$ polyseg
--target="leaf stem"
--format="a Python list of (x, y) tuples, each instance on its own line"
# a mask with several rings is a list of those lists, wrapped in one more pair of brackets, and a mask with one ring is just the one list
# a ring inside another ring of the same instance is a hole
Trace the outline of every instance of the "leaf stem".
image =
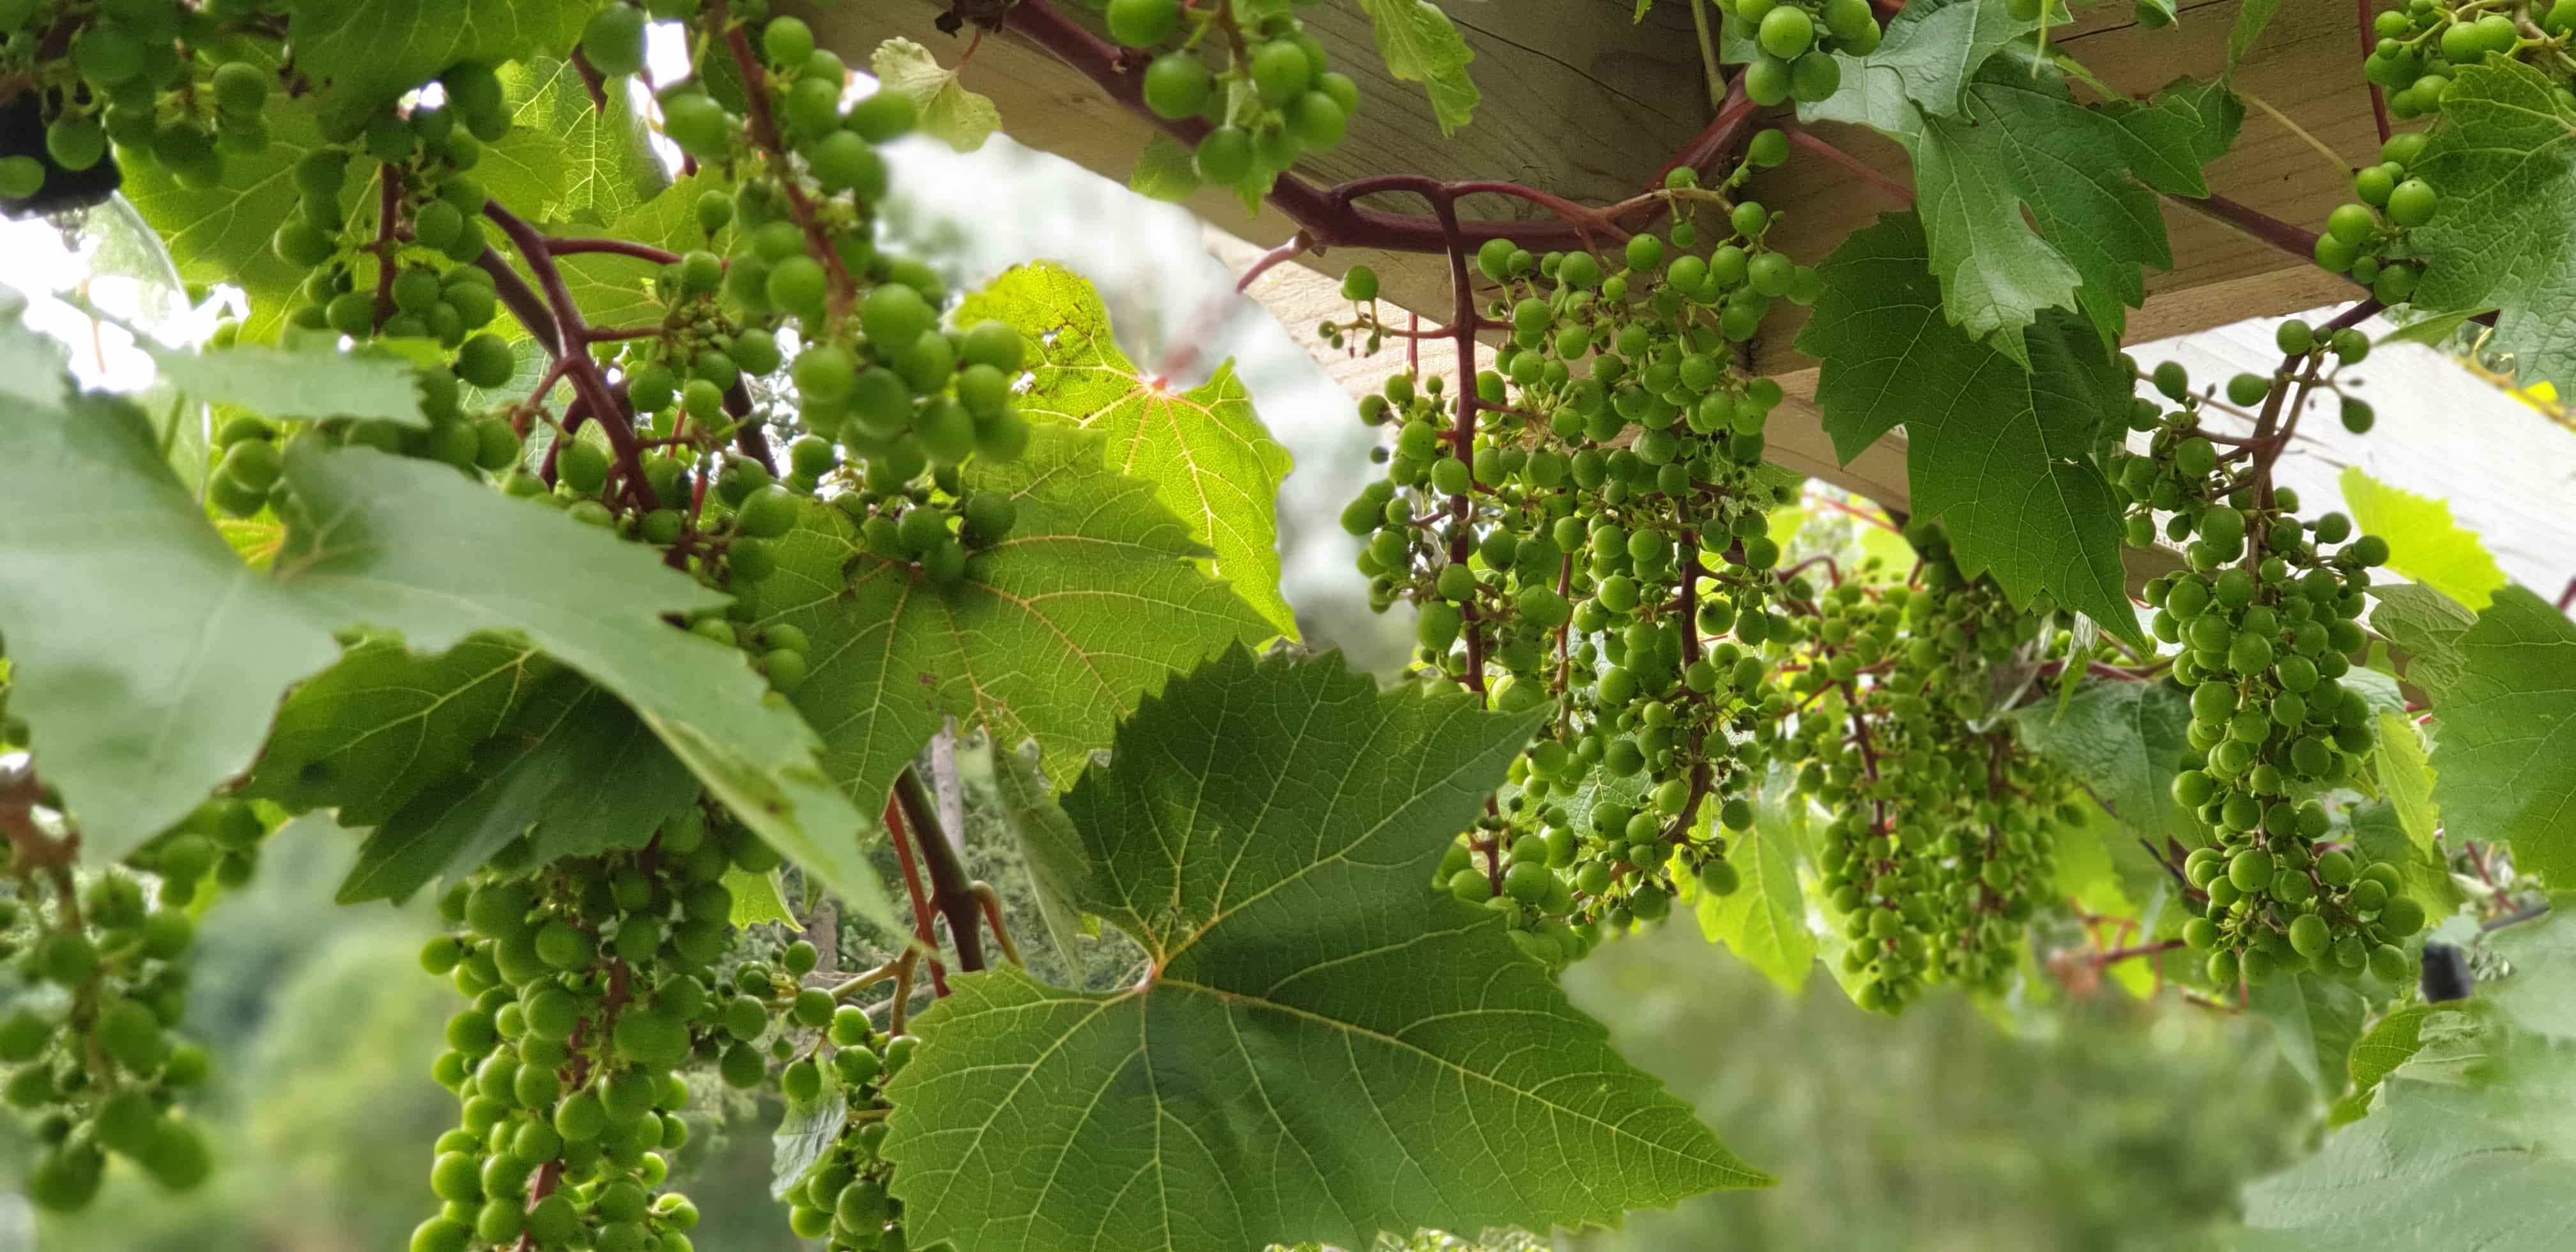
[(980, 972), (987, 967), (982, 947), (978, 902), (953, 845), (943, 829), (934, 804), (916, 771), (908, 765), (898, 775), (892, 791), (907, 820), (930, 880), (930, 903), (947, 922), (950, 939), (956, 950), (959, 972)]

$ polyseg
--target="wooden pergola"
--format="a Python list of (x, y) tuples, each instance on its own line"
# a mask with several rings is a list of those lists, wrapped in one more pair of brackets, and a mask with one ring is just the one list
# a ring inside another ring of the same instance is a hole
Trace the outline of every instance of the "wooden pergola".
[[(1419, 85), (1388, 78), (1365, 16), (1349, 4), (1316, 4), (1298, 12), (1341, 70), (1359, 80), (1364, 100), (1341, 147), (1297, 167), (1307, 182), (1324, 187), (1394, 173), (1439, 180), (1504, 179), (1588, 205), (1611, 204), (1640, 192), (1716, 118), (1687, 0), (1664, 0), (1634, 23), (1632, 0), (1513, 0), (1442, 5), (1476, 54), (1471, 70), (1483, 97), (1472, 125), (1444, 138)], [(2315, 145), (2355, 161), (2377, 151), (2354, 8), (2343, 0), (2286, 0), (2233, 78), (2250, 108), (2236, 145), (2207, 171), (2216, 193), (2281, 222), (2313, 227), (2350, 195), (2349, 175)], [(2147, 303), (2128, 317), (2128, 339), (2140, 342), (2359, 297), (2347, 281), (2196, 206), (2168, 200), (2164, 209), (2175, 265), (2146, 275)], [(1012, 138), (1124, 182), (1156, 128), (1098, 81), (1012, 27), (982, 37), (964, 71), (967, 86), (994, 99)], [(1822, 123), (1814, 129), (1869, 168), (1869, 174), (1802, 154), (1755, 181), (1751, 195), (1784, 217), (1771, 238), (1802, 262), (1820, 260), (1849, 232), (1901, 203), (1880, 183), (1910, 183), (1907, 156), (1895, 145), (1859, 128)], [(2126, 5), (2092, 5), (2051, 39), (2116, 91), (2143, 96), (2184, 75), (2206, 79), (2222, 71), (2242, 0), (2184, 3), (2178, 25), (2156, 29), (2134, 21)], [(1772, 414), (1768, 458), (1902, 512), (1909, 501), (1901, 432), (1845, 465), (1836, 459), (1812, 403), (1815, 364), (1791, 348), (1799, 311), (1785, 308), (1752, 344), (1753, 368), (1778, 378), (1792, 399)], [(808, 15), (825, 42), (856, 62), (888, 36), (910, 37), (954, 65), (975, 33), (939, 30), (945, 0), (872, 0), (817, 8)], [(1381, 298), (1434, 324), (1449, 321), (1453, 303), (1448, 259), (1440, 253), (1334, 246), (1292, 262), (1325, 277), (1366, 262), (1382, 276)], [(1273, 204), (1251, 214), (1230, 192), (1206, 189), (1188, 203), (1215, 228), (1264, 245), (1290, 239), (1300, 226)], [(1289, 281), (1255, 289), (1312, 350), (1316, 282)], [(1461, 215), (1545, 223), (1547, 209), (1490, 193), (1459, 200)], [(1422, 214), (1421, 199), (1391, 192), (1364, 202), (1394, 213)], [(2131, 559), (2133, 583), (2172, 564), (2145, 553)], [(1370, 384), (1354, 372), (1342, 374), (1356, 390)]]

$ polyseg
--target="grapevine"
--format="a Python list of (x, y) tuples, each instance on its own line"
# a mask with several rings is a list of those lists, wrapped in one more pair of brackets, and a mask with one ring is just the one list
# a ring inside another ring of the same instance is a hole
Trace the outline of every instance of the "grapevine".
[[(833, 9), (762, 0), (0, 0), (0, 215), (50, 222), (71, 248), (127, 210), (151, 228), (210, 331), (174, 344), (92, 292), (0, 294), (0, 959), (0, 1091), (33, 1140), (19, 1189), (48, 1215), (119, 1221), (119, 1172), (205, 1197), (235, 1125), (208, 1080), (237, 1071), (187, 1000), (200, 943), (296, 828), (348, 836), (339, 905), (434, 904), (419, 969), (454, 992), (422, 1092), (454, 1119), (408, 1158), (410, 1252), (690, 1252), (722, 1192), (691, 1168), (755, 1109), (783, 1107), (763, 1217), (832, 1250), (1365, 1246), (1385, 1235), (1615, 1227), (1631, 1212), (1766, 1182), (1559, 984), (1608, 941), (1690, 926), (1794, 994), (1818, 967), (1873, 1014), (1950, 996), (2017, 1027), (2094, 996), (2270, 1022), (2332, 1131), (2310, 1167), (2469, 1143), (2529, 1144), (2459, 1087), (2546, 1102), (2565, 827), (2576, 630), (2461, 522), (2353, 467), (2338, 511), (2279, 473), (2318, 444), (2425, 418), (2382, 400), (2377, 314), (2525, 389), (2576, 387), (2566, 136), (2576, 125), (2576, 0), (2420, 0), (2335, 15), (2342, 109), (2378, 131), (2360, 164), (2255, 95), (2275, 6), (2249, 6), (2215, 60), (2134, 99), (2095, 65), (2107, 32), (2046, 1), (1691, 0), (1684, 93), (1646, 66), (1605, 94), (1648, 151), (1520, 153), (1587, 142), (1581, 108), (1508, 120), (1495, 147), (1428, 144), (1588, 74), (1579, 57), (1430, 2), (905, 0)], [(1132, 117), (1137, 191), (1274, 211), (1295, 229), (1237, 288), (1311, 261), (1341, 274), (1298, 331), (1322, 352), (1366, 357), (1370, 473), (1338, 495), (1365, 603), (1405, 640), (1401, 679), (1382, 683), (1311, 643), (1366, 632), (1287, 605), (1275, 491), (1290, 467), (1231, 362), (1192, 382), (1197, 341), (1138, 366), (1100, 293), (1060, 264), (975, 275), (906, 220), (918, 151), (1018, 127), (1094, 161)], [(2346, 307), (2279, 323), (2277, 367), (2213, 379), (2120, 350), (2213, 308), (2201, 244), (2165, 233), (2170, 202), (2353, 284)], [(2242, 130), (2279, 124), (2334, 159), (2335, 206), (2312, 234), (2221, 187)], [(2308, 1247), (2358, 1242), (2342, 1177), (2249, 1190), (2243, 1222)], [(1059, 960), (1024, 968), (1010, 901), (1029, 901)], [(153, 365), (152, 391), (108, 366), (111, 323)], [(2128, 40), (2202, 19), (2141, 0)], [(2493, 1242), (2452, 1204), (2438, 1238)], [(1886, 211), (1847, 222), (1822, 186)], [(2568, 1225), (2546, 1196), (2516, 1231)]]

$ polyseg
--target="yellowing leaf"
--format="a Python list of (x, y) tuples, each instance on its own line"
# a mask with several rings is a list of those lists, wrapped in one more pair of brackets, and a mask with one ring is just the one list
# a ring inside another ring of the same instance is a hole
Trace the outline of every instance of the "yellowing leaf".
[(2346, 506), (2358, 531), (2383, 537), (2389, 545), (2389, 569), (2411, 580), (2436, 589), (2475, 612), (2485, 609), (2493, 593), (2509, 581), (2474, 533), (2456, 523), (2447, 503), (2379, 482), (2357, 467), (2347, 467), (2338, 479)]
[(871, 69), (885, 90), (902, 91), (914, 99), (918, 112), (918, 130), (943, 141), (960, 153), (978, 150), (1002, 123), (997, 109), (988, 98), (965, 89), (958, 71), (942, 68), (929, 50), (910, 40), (896, 36), (883, 42), (871, 56)]

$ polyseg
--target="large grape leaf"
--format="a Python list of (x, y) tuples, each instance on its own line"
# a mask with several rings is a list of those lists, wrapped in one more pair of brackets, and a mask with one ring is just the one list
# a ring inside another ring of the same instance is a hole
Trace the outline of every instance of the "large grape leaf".
[(1499, 916), (1424, 887), (1453, 835), (1472, 820), (1542, 715), (1489, 714), (1455, 691), (1423, 686), (1384, 692), (1334, 658), (1257, 660), (1237, 648), (1144, 703), (1065, 801), (1094, 872), (1083, 884), (1084, 906), (1129, 932), (1152, 958), (1145, 981), (1109, 996), (1056, 990), (1011, 969), (951, 979), (952, 993), (916, 1022), (924, 1046), (887, 1092), (895, 1110), (884, 1147), (915, 1243), (953, 1241), (961, 1252), (1047, 1247), (1250, 1248), (1309, 1239), (1368, 1248), (1379, 1231), (1595, 1224), (1714, 1187), (1762, 1184), (1651, 1078), (1625, 1064), (1547, 977), (1508, 943)]
[(2515, 1027), (2561, 1040), (2576, 1040), (2576, 996), (2568, 993), (2576, 972), (2576, 894), (2553, 893), (2550, 910), (2540, 917), (2496, 930), (2489, 942), (2494, 952), (2510, 961), (2515, 975), (2492, 985), (2486, 997)]
[(661, 822), (691, 804), (699, 792), (695, 778), (623, 703), (574, 674), (559, 672), (543, 684), (490, 743), (476, 752), (470, 769), (432, 784), (370, 834), (335, 898), (343, 905), (384, 898), (399, 903), (436, 878), (469, 872), (522, 834), (531, 839), (534, 863), (646, 845)]
[(2122, 823), (2161, 844), (2167, 836), (2197, 835), (2197, 820), (2171, 799), (2171, 779), (2183, 768), (2189, 747), (2186, 736), (2191, 719), (2187, 698), (2169, 683), (2086, 680), (2062, 701), (2036, 703), (2013, 712), (2021, 744), (2074, 772)]
[(2351, 1090), (2329, 1110), (2329, 1125), (2341, 1125), (2366, 1115), (2382, 1081), (2421, 1049), (2421, 1032), (2427, 1018), (2439, 1010), (2434, 1004), (2418, 1003), (2402, 1007), (2385, 1015), (2354, 1043), (2346, 1063)]
[(1851, 235), (1822, 266), (1828, 284), (1796, 346), (1823, 360), (1817, 398), (1839, 456), (1847, 461), (1900, 423), (1910, 431), (1909, 472), (1915, 515), (1944, 523), (1965, 573), (1991, 572), (2013, 600), (2022, 604), (2043, 588), (2117, 635), (2144, 646), (2126, 591), (2119, 551), (2119, 505), (2091, 454), (2106, 423), (2124, 413), (2132, 383), (2095, 337), (2069, 316), (2048, 315), (2030, 330), (2031, 372), (1990, 343), (1977, 341), (1944, 318), (1921, 222), (1900, 212)]
[(1371, 19), (1377, 47), (1390, 75), (1397, 80), (1423, 83), (1444, 137), (1469, 123), (1482, 95), (1467, 71), (1475, 53), (1439, 6), (1428, 0), (1354, 0)]
[(1282, 635), (1296, 637), (1295, 617), (1280, 592), (1275, 509), (1278, 486), (1292, 467), (1290, 456), (1265, 430), (1229, 360), (1199, 387), (1180, 392), (1141, 372), (1116, 345), (1107, 309), (1090, 283), (1058, 264), (1039, 262), (1011, 269), (965, 300), (955, 314), (959, 326), (995, 318), (1016, 327), (1039, 348), (1033, 382), (1019, 400), (1024, 413), (1096, 431), (1108, 439), (1110, 463), (1119, 471), (1155, 483), (1158, 498), (1189, 525), (1193, 538), (1213, 551), (1213, 568)]
[(568, 60), (542, 56), (508, 67), (501, 76), (516, 126), (509, 134), (487, 146), (475, 172), (491, 195), (525, 218), (594, 227), (613, 221), (654, 197), (670, 183), (669, 173), (652, 147), (649, 124), (636, 106), (640, 90), (630, 78), (608, 80), (602, 88), (609, 107), (597, 108), (577, 68)]
[(1049, 777), (1068, 783), (1139, 699), (1231, 642), (1256, 643), (1275, 633), (1226, 584), (1203, 575), (1192, 562), (1204, 553), (1144, 484), (1102, 466), (1100, 438), (1059, 426), (1039, 425), (1023, 458), (1011, 464), (971, 461), (963, 472), (965, 490), (1003, 493), (1017, 502), (1017, 524), (1004, 540), (970, 553), (964, 579), (945, 588), (929, 582), (909, 563), (867, 550), (839, 508), (810, 506), (795, 531), (775, 542), (780, 568), (745, 595), (761, 622), (792, 622), (810, 639), (808, 680), (793, 698), (824, 741), (826, 771), (852, 795), (872, 804), (949, 715), (982, 722), (1003, 745), (1037, 738)]
[(1039, 767), (1037, 745), (1028, 742), (1016, 750), (995, 752), (993, 773), (996, 792), (1028, 867), (1036, 902), (1052, 943), (1068, 968), (1082, 968), (1081, 940), (1099, 934), (1097, 921), (1084, 917), (1077, 901), (1079, 882), (1090, 873), (1078, 838), (1056, 798), (1056, 790)]
[(297, 687), (284, 704), (250, 778), (237, 794), (276, 803), (293, 813), (332, 807), (346, 827), (369, 827), (384, 821), (428, 785), (465, 767), (477, 743), (498, 733), (537, 685), (557, 668), (525, 641), (476, 635), (437, 656), (415, 656), (396, 638), (367, 639), (349, 648), (335, 665)]
[[(892, 915), (856, 842), (867, 823), (829, 784), (815, 760), (820, 741), (791, 710), (764, 700), (766, 685), (737, 651), (671, 627), (660, 616), (721, 607), (726, 598), (661, 565), (655, 553), (537, 504), (505, 498), (441, 465), (300, 439), (287, 450), (285, 476), (303, 505), (267, 572), (245, 567), (160, 457), (147, 424), (128, 404), (64, 391), (60, 400), (0, 407), (0, 496), (13, 502), (12, 524), (0, 533), (0, 629), (16, 666), (13, 710), (34, 726), (43, 769), (79, 814), (86, 852), (111, 860), (180, 818), (214, 787), (247, 771), (289, 685), (338, 661), (344, 632), (396, 632), (422, 654), (443, 653), (471, 635), (510, 632), (617, 693), (746, 822), (872, 918)], [(0, 341), (32, 332), (0, 324)]]
[(2576, 394), (2576, 304), (2566, 294), (2576, 287), (2576, 195), (2576, 106), (2539, 70), (2500, 57), (2459, 70), (2441, 105), (2445, 125), (2435, 130), (2414, 170), (2442, 192), (2438, 215), (2411, 235), (2428, 262), (2413, 302), (2428, 312), (2498, 309), (2490, 350), (2514, 355), (2520, 383), (2551, 382), (2562, 395)]
[(2339, 479), (2340, 489), (2355, 526), (2361, 532), (2379, 535), (2389, 543), (2389, 570), (2439, 591), (2473, 611), (2485, 609), (2493, 592), (2507, 583), (2507, 578), (2474, 533), (2459, 525), (2446, 502), (2378, 482), (2357, 466), (2346, 466)]
[(870, 67), (883, 89), (904, 92), (916, 102), (918, 131), (948, 144), (954, 150), (961, 153), (979, 150), (1002, 123), (999, 111), (990, 99), (963, 87), (961, 60), (959, 68), (941, 67), (932, 51), (906, 38), (887, 38), (871, 55)]
[(339, 112), (363, 110), (389, 104), (458, 62), (500, 63), (537, 57), (569, 55), (598, 4), (593, 0), (281, 0), (293, 32), (294, 62), (302, 73), (325, 88), (324, 107)]
[[(667, 310), (652, 288), (658, 265), (620, 254), (585, 253), (563, 256), (558, 261), (568, 291), (594, 328), (658, 324)], [(681, 253), (698, 248), (724, 252), (732, 235), (730, 226), (711, 240), (700, 226), (696, 206), (706, 191), (731, 192), (731, 184), (710, 170), (703, 169), (630, 208), (603, 227), (578, 227), (569, 233), (597, 232), (605, 236)]]
[(2576, 625), (2533, 592), (2515, 585), (2502, 590), (2458, 642), (2463, 671), (2438, 707), (2441, 734), (2432, 757), (2436, 793), (2448, 829), (2459, 837), (2487, 842), (2510, 840), (2517, 866), (2537, 873), (2554, 888), (2576, 887)]
[(2173, 263), (2156, 191), (2133, 174), (2132, 159), (2142, 150), (2153, 155), (2138, 171), (2199, 170), (2195, 133), (2125, 124), (2112, 114), (2077, 103), (2059, 73), (2006, 56), (1992, 60), (1969, 80), (1965, 106), (1957, 115), (1927, 117), (1912, 143), (1918, 204), (1949, 318), (1976, 339), (1990, 337), (2012, 359), (2032, 364), (2024, 332), (2046, 308), (2075, 308), (2090, 321), (2106, 345), (2118, 343), (2128, 308), (2144, 303), (2144, 265), (2168, 268)]
[(256, 343), (209, 350), (174, 348), (139, 334), (136, 342), (153, 361), (163, 384), (199, 403), (229, 406), (275, 420), (350, 418), (386, 421), (409, 427), (426, 427), (415, 382), (415, 368), (403, 358), (379, 351), (353, 352), (289, 350)]

